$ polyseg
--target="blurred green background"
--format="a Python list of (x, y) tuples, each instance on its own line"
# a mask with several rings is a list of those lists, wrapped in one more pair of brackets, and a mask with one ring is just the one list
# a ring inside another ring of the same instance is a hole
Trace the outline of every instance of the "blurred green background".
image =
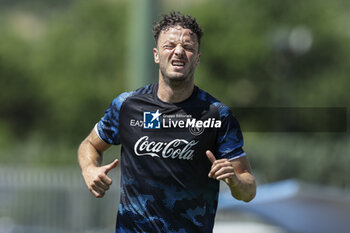
[[(0, 232), (44, 232), (112, 232), (119, 198), (119, 168), (110, 174), (115, 182), (112, 188), (102, 200), (92, 198), (82, 180), (76, 157), (77, 148), (103, 114), (114, 97), (123, 92), (133, 90), (146, 83), (157, 81), (157, 68), (152, 59), (153, 42), (150, 21), (157, 19), (160, 14), (172, 10), (179, 10), (196, 17), (204, 30), (204, 36), (201, 43), (201, 63), (195, 74), (196, 84), (213, 95), (232, 108), (246, 108), (341, 107), (347, 110), (350, 105), (349, 91), (350, 83), (350, 2), (345, 0), (322, 1), (316, 0), (253, 1), (233, 0), (197, 0), (193, 1), (177, 0), (102, 0), (98, 1), (86, 0), (1, 0), (0, 6)], [(292, 178), (302, 182), (333, 187), (348, 193), (350, 189), (350, 140), (348, 128), (341, 132), (256, 132), (242, 125), (245, 141), (244, 148), (247, 153), (259, 185)], [(120, 155), (118, 146), (106, 152), (105, 163), (111, 162)], [(218, 213), (230, 222), (238, 216)], [(237, 114), (238, 121), (245, 121)]]
[[(130, 70), (138, 68), (130, 65), (128, 61), (139, 56), (138, 50), (130, 50), (134, 42), (130, 42), (131, 18), (135, 2), (111, 0), (92, 1), (88, 0), (63, 1), (43, 0), (20, 1), (16, 0), (1, 0), (0, 8), (0, 165), (18, 165), (46, 167), (77, 167), (76, 151), (79, 144), (98, 121), (113, 98), (122, 92), (138, 88), (129, 84)], [(350, 2), (345, 0), (323, 1), (316, 0), (254, 1), (228, 0), (206, 1), (159, 1), (155, 9), (158, 14), (174, 9), (196, 17), (205, 31), (201, 46), (201, 63), (195, 75), (196, 84), (213, 95), (229, 106), (246, 107), (349, 107), (350, 67)], [(350, 179), (349, 132), (332, 133), (254, 132), (244, 132), (246, 152), (259, 182), (265, 183), (290, 178), (296, 178), (303, 181), (349, 189)], [(152, 38), (151, 28), (147, 28), (145, 38)], [(147, 50), (152, 60), (152, 45)], [(150, 69), (153, 73), (157, 66), (151, 64)], [(118, 148), (112, 151), (114, 156), (119, 153)], [(113, 161), (113, 156), (106, 157), (106, 161)]]

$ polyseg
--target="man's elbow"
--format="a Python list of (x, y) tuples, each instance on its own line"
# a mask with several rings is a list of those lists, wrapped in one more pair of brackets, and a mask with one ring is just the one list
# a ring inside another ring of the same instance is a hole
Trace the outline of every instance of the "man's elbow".
[(252, 195), (237, 196), (232, 195), (234, 198), (240, 201), (246, 202), (247, 203), (253, 200), (255, 196), (255, 194), (250, 194)]
[(256, 186), (254, 185), (255, 186), (250, 189), (251, 190), (245, 190), (247, 191), (238, 194), (236, 193), (232, 193), (232, 196), (236, 199), (247, 203), (251, 201), (255, 198), (256, 194)]
[(248, 195), (243, 199), (241, 200), (247, 203), (251, 201), (255, 198), (256, 194), (256, 192), (255, 192), (253, 193), (252, 193)]

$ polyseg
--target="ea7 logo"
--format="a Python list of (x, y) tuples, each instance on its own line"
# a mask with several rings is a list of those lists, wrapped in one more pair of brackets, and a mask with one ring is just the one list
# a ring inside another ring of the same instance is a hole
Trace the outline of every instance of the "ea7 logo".
[(156, 112), (144, 112), (143, 115), (143, 128), (146, 129), (160, 129), (161, 127), (161, 119), (160, 121), (161, 112), (160, 114), (158, 109)]

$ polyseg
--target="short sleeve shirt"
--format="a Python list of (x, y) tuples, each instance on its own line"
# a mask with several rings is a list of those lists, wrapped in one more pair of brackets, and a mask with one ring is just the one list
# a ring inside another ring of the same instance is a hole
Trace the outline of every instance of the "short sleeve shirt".
[(219, 187), (219, 181), (207, 177), (211, 167), (211, 163), (206, 156), (206, 150), (211, 150), (217, 159), (226, 158), (230, 160), (244, 156), (242, 134), (238, 123), (228, 107), (204, 91), (195, 86), (193, 93), (188, 99), (179, 103), (164, 103), (157, 96), (158, 84), (152, 84), (131, 92), (125, 92), (115, 98), (95, 128), (100, 139), (107, 143), (116, 145), (121, 144), (121, 194), (117, 217), (116, 232), (212, 232), (217, 207)]

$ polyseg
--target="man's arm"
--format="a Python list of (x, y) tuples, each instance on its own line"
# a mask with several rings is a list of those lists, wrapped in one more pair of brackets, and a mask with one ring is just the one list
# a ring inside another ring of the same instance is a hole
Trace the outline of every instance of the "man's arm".
[(219, 180), (223, 180), (230, 188), (232, 196), (239, 200), (247, 202), (251, 201), (255, 197), (256, 193), (256, 184), (255, 179), (251, 172), (250, 164), (246, 156), (241, 157), (230, 161), (228, 159), (224, 159), (216, 160), (216, 159), (212, 152), (208, 150), (206, 154), (208, 158), (212, 163), (212, 166), (208, 176), (215, 179)]
[(93, 195), (98, 198), (103, 197), (105, 193), (109, 188), (113, 181), (106, 175), (109, 171), (117, 166), (118, 160), (116, 159), (111, 163), (107, 165), (101, 167), (102, 162), (103, 158), (103, 152), (108, 149), (110, 145), (104, 142), (99, 138), (93, 129), (88, 136), (80, 145), (78, 151), (78, 161), (82, 171), (82, 175), (88, 188)]

